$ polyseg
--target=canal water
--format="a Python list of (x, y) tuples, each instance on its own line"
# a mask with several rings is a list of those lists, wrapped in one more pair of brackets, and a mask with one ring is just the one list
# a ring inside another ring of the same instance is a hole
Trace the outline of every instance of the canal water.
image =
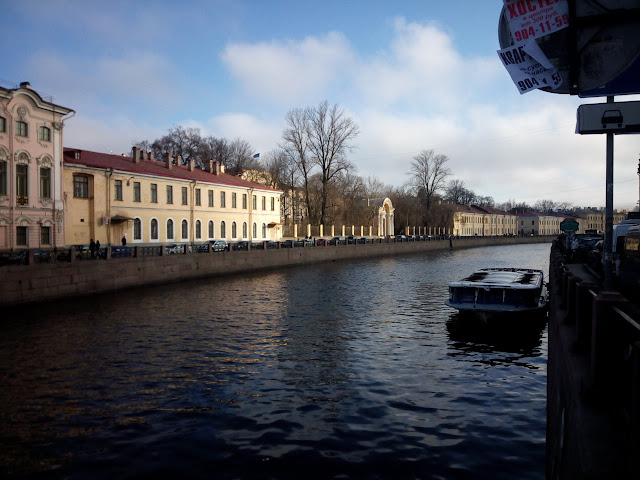
[(206, 279), (3, 311), (0, 335), (0, 476), (36, 478), (247, 478), (540, 479), (544, 478), (547, 344), (546, 327), (485, 329), (459, 320), (444, 303), (448, 283), (484, 266), (515, 266), (548, 269), (550, 243), (481, 248), (317, 265), (227, 278)]

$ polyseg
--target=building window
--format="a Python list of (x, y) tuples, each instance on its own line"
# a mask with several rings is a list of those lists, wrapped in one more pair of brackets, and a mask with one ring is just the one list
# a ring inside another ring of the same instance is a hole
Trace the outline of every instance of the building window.
[(169, 219), (168, 221), (167, 219), (166, 230), (166, 236), (167, 240), (173, 240), (174, 236), (174, 227), (173, 220)]
[(114, 200), (117, 201), (123, 201), (123, 197), (122, 180), (115, 180), (114, 185)]
[(151, 220), (150, 229), (150, 236), (151, 240), (158, 240), (158, 222), (155, 218)]
[(254, 222), (253, 224), (252, 231), (253, 238), (257, 238), (257, 223)]
[(208, 206), (210, 207), (214, 207), (214, 191), (212, 190), (208, 190)]
[(265, 223), (263, 223), (262, 226), (262, 238), (266, 238), (267, 236), (267, 228)]
[(263, 211), (266, 210), (266, 197), (264, 196), (262, 196), (262, 209)]
[(27, 227), (22, 226), (18, 226), (17, 228), (16, 226), (16, 243), (17, 245), (26, 246), (28, 245), (27, 238), (28, 240), (28, 232)]
[(153, 183), (152, 183), (150, 187), (151, 197), (151, 203), (156, 203), (158, 202), (157, 191), (157, 184)]
[(195, 235), (196, 239), (201, 239), (201, 221), (199, 220), (197, 220), (195, 226)]
[(220, 194), (220, 204), (221, 208), (226, 208), (226, 195), (224, 191), (221, 191)]
[(237, 208), (237, 194), (234, 192), (233, 191), (231, 198), (232, 208)]
[(232, 223), (232, 231), (231, 233), (232, 239), (236, 239), (237, 237), (237, 226), (235, 221), (233, 222)]
[(135, 202), (139, 202), (140, 200), (140, 182), (133, 182), (133, 201)]
[(51, 198), (51, 168), (40, 168), (40, 194), (41, 198), (47, 199)]
[(6, 118), (1, 116), (0, 117), (0, 133), (6, 133)]
[(40, 241), (41, 245), (50, 245), (51, 243), (51, 227), (45, 226), (41, 226), (41, 230), (40, 235), (41, 236)]
[(167, 199), (166, 203), (169, 204), (173, 204), (173, 188), (171, 185), (167, 185), (166, 190)]
[(3, 161), (0, 161), (0, 195), (7, 195), (7, 162)]
[(28, 135), (28, 124), (25, 122), (19, 120), (15, 122), (15, 134), (16, 136), (27, 137)]
[(182, 187), (181, 189), (182, 205), (187, 205), (188, 203), (188, 194), (187, 187)]
[(188, 239), (188, 223), (186, 219), (182, 221), (181, 226), (181, 231), (182, 239)]
[(202, 205), (201, 204), (201, 189), (197, 188), (199, 189), (195, 189), (195, 204), (198, 206)]
[(134, 241), (137, 240), (142, 240), (142, 224), (140, 219), (136, 217), (133, 221), (133, 237)]
[(82, 175), (74, 175), (73, 179), (74, 191), (74, 198), (89, 198), (89, 177)]
[(40, 127), (39, 128), (39, 140), (42, 141), (51, 141), (51, 131), (48, 127), (42, 126)]
[(248, 236), (248, 232), (247, 223), (245, 222), (243, 222), (242, 229), (242, 234), (243, 238), (247, 238)]
[(214, 238), (214, 222), (211, 220), (210, 219), (208, 226), (208, 235), (210, 239)]
[(257, 210), (257, 196), (255, 195), (253, 195), (252, 200), (253, 206), (253, 210)]
[(17, 205), (28, 205), (28, 165), (18, 164), (16, 167), (16, 185)]
[(220, 236), (222, 239), (226, 238), (226, 223), (223, 221), (221, 221), (220, 228), (220, 232), (221, 230)]
[(140, 182), (134, 182), (133, 190), (134, 198), (134, 202), (140, 202), (141, 200), (141, 187)]
[(271, 200), (271, 211), (275, 211), (275, 197), (272, 197)]
[(242, 208), (246, 210), (247, 208), (247, 194), (243, 194), (242, 201)]

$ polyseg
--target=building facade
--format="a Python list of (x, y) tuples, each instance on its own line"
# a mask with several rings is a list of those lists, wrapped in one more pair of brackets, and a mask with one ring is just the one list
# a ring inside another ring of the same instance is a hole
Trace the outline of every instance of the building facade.
[(225, 239), (232, 242), (246, 240), (257, 242), (267, 240), (279, 240), (281, 236), (280, 207), (281, 191), (227, 174), (219, 163), (210, 161), (208, 170), (197, 169), (192, 161), (187, 165), (178, 165), (170, 155), (162, 161), (156, 161), (152, 154), (134, 147), (131, 156), (113, 155), (75, 149), (64, 149), (64, 186), (66, 194), (66, 230), (65, 243), (69, 245), (88, 244), (92, 238), (102, 244), (121, 244), (123, 237), (128, 244), (183, 243), (197, 243), (215, 239)]
[(29, 82), (23, 82), (19, 88), (12, 89), (0, 88), (0, 250), (10, 250), (24, 248), (52, 248), (64, 245), (64, 205), (62, 164), (64, 116), (75, 112), (44, 99), (30, 87)]
[(564, 216), (553, 215), (536, 212), (528, 212), (518, 215), (519, 229), (519, 233), (525, 235), (559, 235), (561, 232), (560, 227), (560, 223), (564, 220)]
[(474, 205), (455, 205), (455, 209), (453, 217), (453, 223), (452, 234), (458, 236), (491, 236), (514, 235), (518, 233), (517, 224), (518, 217), (517, 216), (492, 207), (482, 207)]

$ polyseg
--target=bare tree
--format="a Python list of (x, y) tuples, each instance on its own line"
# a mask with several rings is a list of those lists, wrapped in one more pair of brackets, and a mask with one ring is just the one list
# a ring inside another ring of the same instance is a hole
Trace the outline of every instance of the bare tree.
[(445, 200), (453, 202), (460, 205), (467, 205), (471, 204), (476, 196), (474, 192), (466, 188), (464, 182), (460, 180), (451, 180), (448, 184), (446, 188), (445, 196)]
[(555, 211), (557, 207), (556, 203), (551, 200), (545, 199), (543, 200), (538, 200), (534, 205), (535, 210), (536, 210), (542, 213), (551, 213)]
[(479, 206), (484, 207), (494, 207), (495, 203), (493, 197), (489, 196), (475, 196), (472, 203)]
[(339, 173), (347, 170), (352, 167), (347, 158), (347, 153), (356, 148), (352, 143), (359, 133), (359, 127), (350, 117), (346, 116), (346, 112), (336, 104), (330, 107), (326, 99), (316, 107), (308, 107), (305, 112), (307, 131), (308, 149), (312, 160), (321, 170), (320, 214), (319, 219), (321, 224), (325, 224), (329, 193), (329, 187)]
[(237, 175), (242, 173), (246, 170), (260, 168), (259, 162), (253, 157), (254, 152), (249, 142), (237, 138), (229, 144), (229, 156), (226, 165), (227, 172), (233, 175)]
[(425, 217), (428, 225), (429, 212), (435, 196), (440, 192), (444, 190), (446, 178), (451, 175), (451, 171), (447, 168), (445, 164), (449, 160), (447, 156), (441, 154), (437, 154), (432, 150), (424, 150), (413, 158), (409, 174), (411, 185), (415, 188), (416, 194), (420, 199), (425, 209)]
[[(304, 109), (296, 108), (288, 112), (285, 117), (286, 126), (283, 132), (281, 148), (285, 154), (291, 161), (300, 174), (302, 181), (302, 191), (306, 205), (308, 214), (312, 222), (317, 223), (317, 218), (311, 200), (309, 179), (312, 173), (313, 165), (309, 159), (308, 144), (308, 138), (306, 113)], [(293, 170), (291, 173), (293, 177)]]

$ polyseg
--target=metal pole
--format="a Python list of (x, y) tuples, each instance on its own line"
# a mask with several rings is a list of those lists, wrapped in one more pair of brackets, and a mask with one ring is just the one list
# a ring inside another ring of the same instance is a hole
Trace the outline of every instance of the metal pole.
[[(606, 133), (606, 203), (605, 226), (604, 259), (604, 290), (612, 290), (613, 286), (612, 270), (613, 222), (613, 173), (614, 167), (613, 163), (614, 153), (614, 133)], [(614, 96), (607, 96), (607, 103), (614, 103)]]

